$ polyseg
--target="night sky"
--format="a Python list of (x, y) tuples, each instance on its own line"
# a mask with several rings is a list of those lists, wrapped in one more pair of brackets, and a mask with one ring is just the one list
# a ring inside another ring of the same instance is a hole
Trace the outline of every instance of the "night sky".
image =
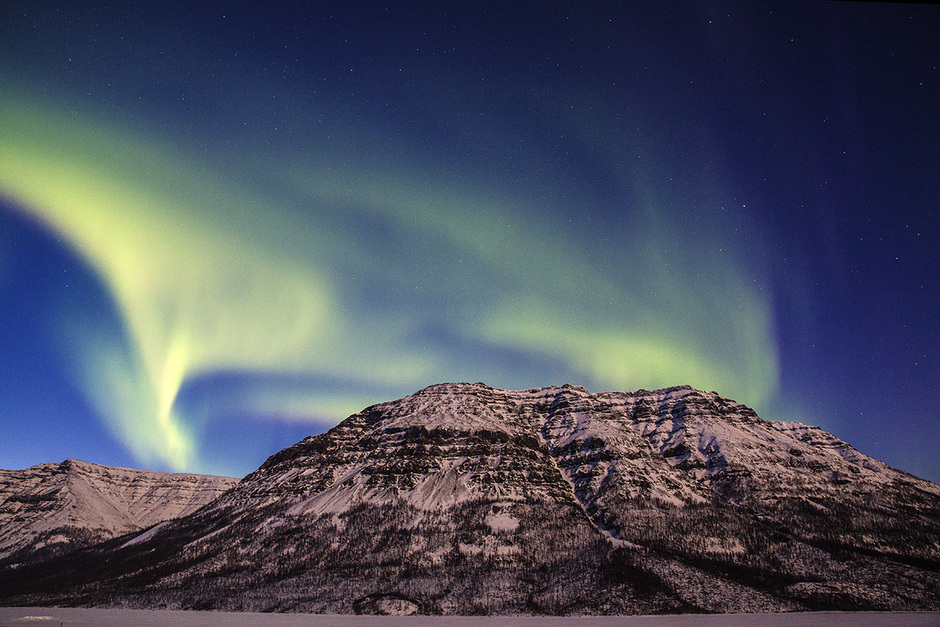
[(366, 407), (444, 381), (479, 381), (509, 390), (572, 382), (593, 391), (650, 389), (687, 384), (749, 404), (765, 419), (815, 423), (876, 458), (924, 478), (940, 481), (940, 45), (940, 7), (859, 2), (400, 3), (48, 2), (1, 0), (0, 5), (0, 468), (20, 468), (70, 457), (119, 466), (245, 475), (267, 456)]

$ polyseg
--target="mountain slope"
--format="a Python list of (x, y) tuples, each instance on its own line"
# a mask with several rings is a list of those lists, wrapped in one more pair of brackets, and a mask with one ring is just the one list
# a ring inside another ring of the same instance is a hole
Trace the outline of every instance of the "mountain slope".
[(25, 554), (40, 550), (57, 551), (88, 545), (131, 532), (141, 530), (168, 519), (188, 515), (235, 485), (237, 479), (200, 475), (151, 472), (105, 466), (74, 460), (67, 460), (58, 464), (42, 464), (23, 470), (0, 470), (0, 560), (21, 551)]
[(90, 550), (0, 573), (3, 603), (123, 604), (237, 610), (391, 613), (615, 613), (784, 611), (802, 609), (940, 609), (940, 488), (871, 459), (814, 426), (763, 421), (748, 408), (720, 396), (683, 387), (654, 391), (593, 394), (573, 385), (509, 392), (477, 384), (442, 384), (355, 414), (327, 433), (308, 438), (276, 454), (231, 490), (197, 512)]

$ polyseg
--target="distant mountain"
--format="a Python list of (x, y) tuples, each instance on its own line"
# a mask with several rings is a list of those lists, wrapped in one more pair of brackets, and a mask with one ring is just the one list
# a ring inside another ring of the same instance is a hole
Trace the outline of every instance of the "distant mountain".
[(310, 437), (272, 456), (256, 471), (202, 509), (133, 534), (49, 559), (0, 561), (0, 602), (5, 604), (110, 605), (231, 610), (406, 614), (620, 614), (694, 612), (758, 612), (827, 609), (940, 610), (940, 487), (886, 466), (817, 428), (797, 423), (766, 422), (742, 404), (688, 387), (593, 394), (573, 385), (507, 392), (480, 384), (441, 384), (399, 400), (368, 407), (326, 433)]
[(58, 553), (93, 544), (131, 532), (140, 531), (168, 519), (188, 515), (214, 499), (237, 483), (236, 479), (212, 476), (151, 472), (104, 466), (75, 460), (67, 460), (58, 464), (41, 464), (25, 470), (0, 470), (0, 560), (20, 553), (29, 559), (36, 559), (36, 552)]

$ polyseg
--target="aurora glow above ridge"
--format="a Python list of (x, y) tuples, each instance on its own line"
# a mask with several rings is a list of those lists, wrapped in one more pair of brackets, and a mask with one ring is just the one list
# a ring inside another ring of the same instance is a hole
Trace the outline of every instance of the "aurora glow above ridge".
[[(37, 115), (38, 106), (2, 109), (4, 162), (0, 175), (6, 194), (61, 234), (101, 275), (127, 327), (127, 337), (101, 339), (93, 328), (70, 329), (81, 348), (76, 372), (88, 394), (122, 440), (142, 459), (177, 469), (198, 467), (191, 431), (175, 402), (186, 379), (221, 371), (253, 372), (266, 376), (300, 373), (358, 380), (370, 389), (399, 385), (416, 389), (436, 379), (495, 378), (511, 383), (526, 379), (480, 357), (414, 338), (434, 327), (468, 345), (490, 344), (497, 351), (520, 351), (529, 359), (553, 361), (572, 379), (607, 388), (663, 387), (677, 380), (718, 390), (760, 407), (774, 393), (776, 357), (766, 299), (754, 291), (746, 273), (714, 256), (701, 258), (696, 274), (680, 272), (695, 261), (683, 258), (693, 248), (664, 232), (628, 234), (609, 263), (592, 262), (564, 230), (540, 223), (526, 209), (526, 199), (475, 198), (471, 181), (460, 191), (430, 188), (427, 175), (379, 171), (319, 174), (289, 162), (275, 168), (292, 174), (259, 190), (213, 175), (204, 164), (190, 163), (133, 134), (71, 117)], [(353, 390), (347, 398), (281, 390), (275, 399), (259, 394), (266, 407), (247, 407), (244, 411), (296, 412), (297, 394), (304, 398), (310, 419), (337, 420), (361, 408), (366, 395)], [(362, 301), (362, 284), (382, 284), (390, 305), (378, 309)], [(383, 241), (365, 244), (363, 225), (383, 224)], [(303, 210), (279, 207), (278, 197), (297, 197)], [(709, 295), (715, 285), (725, 283), (727, 292)]]
[[(60, 385), (67, 380), (134, 465), (242, 475), (260, 463), (257, 449), (239, 458), (238, 443), (252, 440), (251, 429), (283, 429), (283, 446), (375, 402), (399, 397), (435, 382), (469, 380), (511, 389), (570, 382), (595, 390), (653, 388), (687, 383), (749, 404), (767, 419), (800, 419), (832, 429), (842, 421), (818, 414), (820, 389), (802, 387), (793, 345), (806, 342), (816, 313), (804, 288), (812, 272), (799, 265), (801, 236), (780, 236), (772, 189), (789, 182), (779, 176), (761, 190), (733, 151), (741, 136), (720, 137), (726, 118), (700, 114), (742, 95), (736, 73), (701, 68), (691, 55), (671, 67), (653, 35), (651, 15), (594, 12), (565, 27), (560, 6), (506, 47), (501, 29), (521, 28), (520, 16), (377, 9), (277, 9), (263, 15), (188, 7), (177, 16), (101, 3), (60, 8), (53, 17), (23, 2), (3, 6), (0, 57), (0, 189), (9, 224), (31, 224), (87, 266), (90, 296), (68, 295), (69, 306), (39, 308)], [(674, 25), (673, 38), (692, 28), (715, 52), (736, 53), (708, 35), (708, 11), (695, 10)], [(623, 25), (638, 17), (635, 40), (599, 28), (605, 16)], [(694, 85), (705, 79), (740, 91), (718, 97)], [(5, 259), (17, 256), (16, 242), (0, 240), (0, 291)], [(0, 467), (12, 460), (52, 461), (14, 452), (0, 447)], [(23, 46), (35, 24), (42, 24), (42, 47)], [(766, 136), (792, 138), (782, 122)], [(28, 355), (27, 340), (10, 339), (19, 354)], [(36, 376), (28, 386), (53, 390)], [(224, 445), (212, 438), (231, 431)]]

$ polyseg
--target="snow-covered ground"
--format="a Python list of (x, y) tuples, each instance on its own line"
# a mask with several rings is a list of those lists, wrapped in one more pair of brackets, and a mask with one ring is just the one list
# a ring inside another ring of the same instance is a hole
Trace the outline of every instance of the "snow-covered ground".
[(235, 626), (244, 627), (351, 627), (355, 626), (396, 627), (469, 627), (479, 625), (485, 627), (710, 627), (830, 627), (848, 625), (855, 627), (929, 627), (940, 625), (940, 612), (918, 613), (849, 613), (835, 612), (767, 614), (597, 617), (392, 617), (291, 614), (264, 614), (111, 609), (56, 608), (30, 608), (0, 607), (0, 625), (66, 625), (76, 627), (100, 627), (134, 625), (141, 627), (185, 627), (194, 626), (217, 627)]

